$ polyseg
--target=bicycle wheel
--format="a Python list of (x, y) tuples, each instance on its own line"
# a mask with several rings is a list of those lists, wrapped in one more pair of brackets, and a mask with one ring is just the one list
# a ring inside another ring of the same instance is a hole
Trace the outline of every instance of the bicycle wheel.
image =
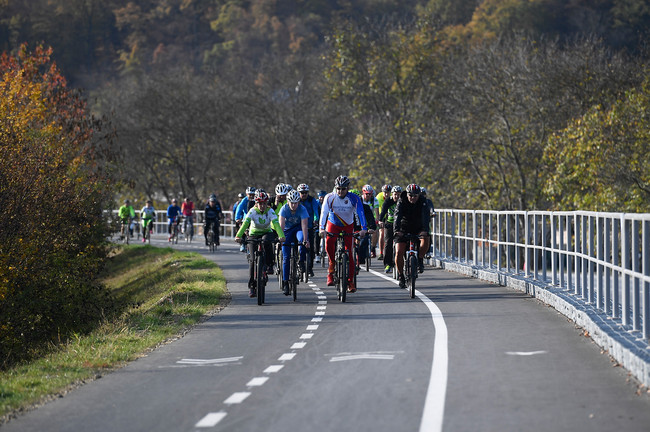
[(409, 282), (410, 288), (410, 297), (413, 298), (415, 297), (415, 288), (418, 271), (418, 261), (416, 255), (410, 255), (409, 258), (409, 264), (408, 262), (410, 276), (409, 274), (410, 284)]
[(282, 269), (283, 265), (283, 257), (281, 253), (280, 254), (276, 254), (276, 274), (280, 291), (284, 290), (283, 289), (283, 273)]
[(324, 268), (325, 268), (326, 264), (327, 254), (325, 246), (325, 238), (322, 238), (321, 241), (320, 255), (321, 257), (321, 267)]
[(369, 246), (367, 251), (367, 255), (365, 263), (365, 268), (368, 273), (371, 265), (371, 255), (370, 251), (371, 239), (369, 242)]
[(340, 301), (345, 303), (346, 297), (348, 284), (349, 264), (349, 257), (347, 253), (343, 253), (341, 256), (340, 265), (340, 277), (339, 281), (340, 295)]
[(255, 264), (256, 272), (257, 301), (258, 305), (262, 305), (264, 302), (265, 287), (264, 280), (264, 266), (263, 257), (256, 255), (256, 260)]
[(297, 253), (297, 248), (293, 249), (292, 248), (291, 265), (291, 280), (289, 283), (290, 287), (290, 291), (292, 295), (294, 302), (297, 298), (297, 289), (299, 277), (298, 276), (298, 267), (299, 269), (298, 259), (296, 255)]

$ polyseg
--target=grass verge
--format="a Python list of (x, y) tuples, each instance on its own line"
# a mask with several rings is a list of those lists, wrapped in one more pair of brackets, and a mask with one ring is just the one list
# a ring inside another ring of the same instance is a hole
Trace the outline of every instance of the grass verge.
[(161, 344), (179, 337), (191, 327), (217, 311), (227, 303), (228, 298), (225, 280), (219, 268), (212, 262), (195, 253), (181, 252), (168, 248), (156, 248), (149, 246), (128, 246), (118, 248), (115, 255), (109, 260), (103, 282), (111, 291), (122, 313), (117, 318), (101, 323), (91, 334), (75, 335), (66, 343), (52, 348), (50, 353), (34, 361), (0, 372), (0, 425), (25, 411), (56, 397), (62, 396), (74, 387), (94, 379), (135, 359)]

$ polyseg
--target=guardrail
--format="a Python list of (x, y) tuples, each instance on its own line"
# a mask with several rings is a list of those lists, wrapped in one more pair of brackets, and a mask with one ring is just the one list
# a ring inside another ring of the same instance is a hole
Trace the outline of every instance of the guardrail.
[[(220, 224), (220, 236), (234, 237), (236, 233), (234, 219), (232, 211), (223, 211), (224, 217)], [(166, 210), (156, 210), (156, 219), (154, 223), (154, 235), (166, 235), (167, 233), (168, 219), (166, 215)], [(193, 223), (195, 235), (203, 235), (204, 210), (195, 210), (195, 219)], [(112, 216), (116, 221), (118, 218), (118, 210), (112, 210)], [(140, 211), (136, 210), (136, 217), (140, 220)]]
[(607, 213), (589, 212), (494, 211), (441, 209), (433, 221), (433, 244), (434, 258), (439, 264), (466, 267), (465, 273), (478, 277), (478, 273), (494, 275), (486, 278), (503, 285), (516, 285), (538, 297), (551, 295), (557, 298), (563, 313), (573, 319), (580, 314), (590, 316), (585, 320), (597, 322), (597, 331), (610, 334), (607, 341), (596, 341), (611, 351), (616, 349), (612, 338), (629, 340), (621, 356), (628, 356), (630, 351), (636, 351), (643, 364), (638, 374), (646, 386), (650, 383), (650, 214)]

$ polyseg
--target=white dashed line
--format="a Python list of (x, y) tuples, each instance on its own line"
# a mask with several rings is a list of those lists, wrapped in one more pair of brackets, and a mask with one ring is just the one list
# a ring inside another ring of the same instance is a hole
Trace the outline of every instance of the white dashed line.
[(284, 365), (271, 365), (264, 370), (264, 373), (270, 374), (271, 373), (275, 373), (279, 372), (283, 367), (284, 369)]
[(249, 397), (251, 393), (249, 392), (234, 392), (229, 398), (224, 401), (224, 404), (230, 405), (233, 404), (238, 404), (242, 403), (245, 399)]
[(266, 381), (270, 378), (268, 377), (257, 377), (255, 378), (254, 378), (250, 381), (247, 384), (248, 387), (256, 387), (261, 386), (266, 383)]
[(196, 423), (195, 427), (200, 428), (214, 427), (217, 424), (224, 418), (226, 417), (227, 413), (225, 412), (219, 412), (215, 413), (209, 413), (198, 422)]
[(291, 347), (291, 349), (301, 349), (305, 347), (306, 346), (306, 342), (295, 342)]
[(284, 354), (278, 358), (278, 361), (287, 361), (291, 360), (295, 357), (296, 353), (286, 353)]

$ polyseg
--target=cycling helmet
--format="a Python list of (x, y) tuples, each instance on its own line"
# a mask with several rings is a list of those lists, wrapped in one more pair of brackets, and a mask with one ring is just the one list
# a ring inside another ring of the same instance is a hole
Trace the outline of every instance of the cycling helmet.
[(396, 186), (393, 186), (391, 192), (393, 193), (395, 192), (400, 193), (402, 192), (402, 188), (398, 185), (394, 185)]
[(318, 193), (318, 197), (325, 197), (327, 194), (327, 192), (323, 190), (319, 190)]
[(209, 198), (209, 201), (213, 201), (216, 202), (217, 200), (217, 198), (215, 194), (211, 194)]
[(239, 193), (238, 196), (238, 198), (243, 199), (245, 196), (245, 194), (243, 193)]
[(287, 195), (287, 193), (291, 190), (287, 185), (283, 183), (280, 183), (276, 186), (275, 191), (276, 195)]
[(296, 203), (301, 201), (300, 193), (296, 190), (292, 190), (287, 194), (287, 198), (288, 202), (292, 203)]
[(385, 184), (382, 188), (382, 192), (386, 193), (390, 193), (392, 188), (393, 187), (389, 184)]
[(288, 191), (293, 190), (293, 188), (291, 184), (286, 184), (286, 185), (288, 189)]
[(303, 183), (304, 184), (299, 184), (299, 185), (296, 190), (299, 192), (309, 192), (309, 187), (308, 185)]
[(268, 202), (269, 200), (269, 195), (262, 189), (257, 189), (255, 192), (255, 202)]
[(350, 183), (350, 181), (348, 177), (343, 175), (336, 177), (335, 183), (335, 187), (338, 188), (348, 188)]
[(415, 195), (415, 194), (419, 194), (421, 191), (420, 187), (416, 184), (409, 184), (406, 189), (407, 193)]
[(362, 191), (364, 193), (368, 193), (372, 194), (374, 193), (374, 189), (368, 184), (367, 184), (363, 186)]
[(426, 188), (422, 187), (421, 190), (421, 194), (426, 195), (427, 193)]
[(250, 186), (246, 188), (246, 193), (247, 195), (251, 194), (255, 194), (256, 190), (256, 188), (252, 186)]

